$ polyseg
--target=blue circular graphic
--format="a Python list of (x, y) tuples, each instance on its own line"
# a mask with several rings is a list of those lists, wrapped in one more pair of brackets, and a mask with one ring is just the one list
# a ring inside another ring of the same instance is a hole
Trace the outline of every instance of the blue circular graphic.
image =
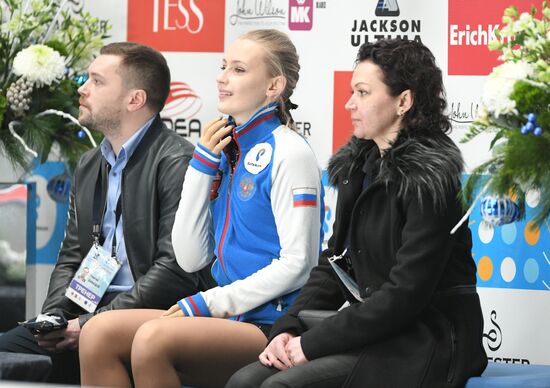
[(538, 279), (539, 275), (539, 266), (536, 260), (532, 258), (530, 258), (525, 262), (524, 267), (524, 276), (527, 282), (529, 283), (533, 283)]
[(510, 224), (506, 224), (501, 227), (501, 232), (502, 240), (508, 245), (510, 245), (514, 243), (517, 235), (517, 230), (515, 222)]

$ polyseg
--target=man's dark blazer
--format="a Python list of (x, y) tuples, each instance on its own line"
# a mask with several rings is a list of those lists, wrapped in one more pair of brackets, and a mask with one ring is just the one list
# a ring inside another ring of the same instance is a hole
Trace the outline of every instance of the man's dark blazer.
[[(95, 313), (115, 309), (144, 308), (167, 309), (182, 298), (213, 286), (208, 268), (198, 273), (187, 273), (177, 265), (171, 242), (171, 233), (174, 219), (180, 198), (183, 180), (194, 148), (192, 144), (167, 128), (157, 115), (122, 172), (121, 196), (123, 231), (128, 260), (135, 283), (132, 288), (111, 298), (104, 298)], [(92, 245), (92, 220), (94, 192), (99, 173), (102, 177), (104, 190), (102, 201), (104, 205), (107, 183), (108, 165), (98, 147), (84, 154), (75, 169), (70, 201), (68, 225), (56, 265), (50, 279), (49, 290), (41, 312), (60, 312), (68, 319), (79, 317), (81, 327), (92, 316), (64, 296), (66, 289)]]

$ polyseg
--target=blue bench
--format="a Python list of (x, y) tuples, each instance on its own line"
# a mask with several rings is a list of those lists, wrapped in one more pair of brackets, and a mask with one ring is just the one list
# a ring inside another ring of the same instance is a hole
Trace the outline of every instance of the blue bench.
[(546, 365), (509, 364), (508, 364), (490, 362), (481, 377), (470, 378), (464, 388), (496, 388), (509, 387), (550, 388), (550, 366)]

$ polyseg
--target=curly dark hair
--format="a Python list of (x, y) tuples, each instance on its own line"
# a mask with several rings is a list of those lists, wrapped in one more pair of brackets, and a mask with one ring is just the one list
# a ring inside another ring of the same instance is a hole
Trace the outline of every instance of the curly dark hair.
[(356, 60), (356, 64), (366, 60), (370, 60), (381, 68), (384, 77), (383, 81), (387, 85), (392, 96), (397, 96), (405, 90), (410, 89), (413, 97), (413, 104), (410, 110), (406, 112), (403, 118), (404, 130), (411, 135), (430, 135), (438, 132), (448, 133), (451, 128), (450, 120), (444, 112), (447, 106), (441, 71), (437, 65), (434, 57), (431, 51), (421, 43), (402, 39), (386, 39), (371, 43), (364, 43), (360, 48)]

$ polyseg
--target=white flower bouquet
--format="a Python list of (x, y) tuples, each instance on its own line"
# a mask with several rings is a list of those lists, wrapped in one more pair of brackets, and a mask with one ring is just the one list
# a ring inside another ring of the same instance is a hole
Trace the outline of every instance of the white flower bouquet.
[(85, 78), (87, 66), (103, 44), (109, 26), (102, 30), (98, 20), (72, 2), (65, 0), (0, 0), (0, 19), (2, 23), (0, 30), (0, 152), (15, 164), (28, 169), (35, 158), (44, 161), (48, 156), (53, 145), (57, 145), (60, 156), (72, 167), (83, 152), (96, 144), (90, 132), (79, 126), (77, 119), (79, 106), (77, 88)]
[(59, 81), (63, 78), (65, 71), (65, 62), (63, 57), (55, 50), (48, 46), (37, 44), (28, 47), (20, 51), (15, 57), (13, 63), (13, 74), (24, 78), (37, 86), (50, 85), (55, 81)]

